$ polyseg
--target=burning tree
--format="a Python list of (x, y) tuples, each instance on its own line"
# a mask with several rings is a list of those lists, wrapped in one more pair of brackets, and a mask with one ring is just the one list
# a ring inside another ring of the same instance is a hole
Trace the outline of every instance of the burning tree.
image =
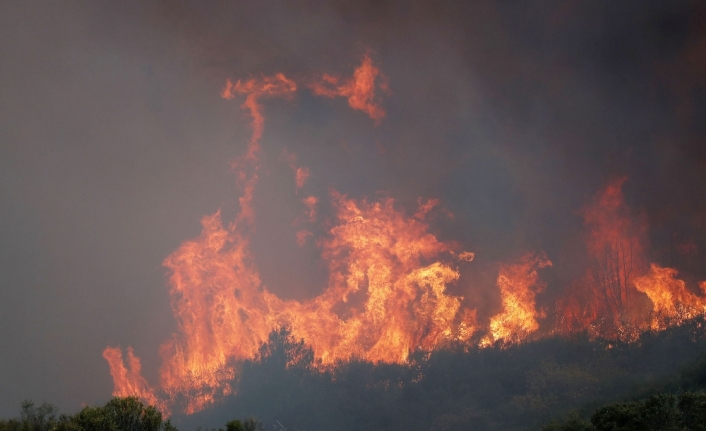
[(643, 242), (646, 231), (646, 223), (639, 219), (635, 219), (625, 201), (622, 188), (627, 178), (622, 177), (612, 181), (594, 197), (591, 203), (582, 209), (581, 213), (588, 231), (587, 250), (591, 262), (586, 277), (587, 285), (590, 286), (593, 297), (592, 304), (599, 320), (591, 325), (592, 329), (603, 336), (631, 339), (639, 332), (634, 313), (638, 308), (638, 292), (634, 289), (633, 280), (644, 272), (644, 249)]
[(602, 252), (594, 259), (592, 274), (596, 289), (596, 293), (601, 299), (612, 321), (616, 322), (625, 323), (627, 316), (627, 310), (630, 293), (631, 279), (634, 267), (633, 254), (633, 247), (629, 242), (619, 241), (605, 243)]

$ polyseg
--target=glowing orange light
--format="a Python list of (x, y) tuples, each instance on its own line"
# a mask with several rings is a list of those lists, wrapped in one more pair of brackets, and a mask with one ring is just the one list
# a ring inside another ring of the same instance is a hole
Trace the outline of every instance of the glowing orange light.
[(315, 94), (328, 97), (334, 97), (338, 96), (347, 97), (349, 105), (354, 109), (362, 111), (366, 113), (378, 124), (385, 117), (386, 113), (381, 106), (376, 94), (376, 80), (379, 79), (378, 88), (385, 93), (389, 93), (389, 88), (386, 77), (373, 64), (370, 56), (366, 54), (363, 58), (362, 64), (356, 69), (352, 77), (348, 79), (343, 79), (339, 77), (327, 74), (324, 74), (320, 81), (312, 82), (309, 86)]
[(537, 311), (535, 305), (535, 295), (544, 288), (538, 281), (538, 269), (553, 265), (544, 255), (531, 253), (524, 256), (519, 263), (508, 265), (502, 265), (498, 276), (497, 283), (501, 293), (502, 309), (500, 313), (492, 317), (490, 321), (489, 333), (481, 342), (481, 346), (487, 346), (499, 341), (504, 344), (517, 343), (523, 341), (532, 333), (539, 329), (537, 318), (541, 315)]
[[(479, 323), (476, 310), (462, 307), (463, 297), (448, 291), (460, 277), (458, 266), (475, 261), (476, 254), (439, 239), (429, 231), (429, 217), (442, 210), (437, 199), (421, 200), (410, 217), (391, 197), (370, 201), (331, 191), (333, 213), (324, 223), (325, 234), (311, 242), (319, 248), (330, 277), (319, 295), (302, 301), (281, 299), (262, 285), (255, 259), (250, 250), (250, 233), (255, 222), (252, 201), (258, 179), (260, 142), (265, 126), (261, 98), (292, 96), (298, 85), (282, 74), (234, 82), (228, 81), (220, 96), (228, 100), (244, 94), (243, 106), (252, 118), (252, 134), (245, 155), (233, 163), (241, 190), (239, 212), (233, 221), (224, 223), (220, 211), (202, 218), (200, 236), (184, 242), (163, 262), (169, 273), (170, 297), (178, 331), (160, 347), (162, 362), (159, 386), (151, 387), (141, 374), (140, 361), (128, 347), (126, 359), (119, 348), (107, 347), (103, 353), (114, 381), (114, 396), (136, 395), (167, 412), (178, 400), (185, 399), (184, 412), (193, 414), (233, 391), (239, 361), (256, 358), (259, 349), (274, 328), (285, 326), (313, 348), (315, 356), (323, 365), (356, 357), (375, 362), (403, 363), (414, 350), (431, 351), (450, 342), (472, 342), (476, 333), (482, 347), (497, 345), (504, 347), (537, 336), (545, 312), (537, 307), (537, 295), (545, 287), (539, 278), (539, 270), (553, 265), (544, 253), (528, 253), (515, 263), (500, 264), (496, 284), (500, 292), (501, 310), (487, 322)], [(595, 322), (608, 317), (617, 330), (599, 335), (617, 338), (635, 312), (630, 306), (637, 295), (645, 294), (653, 304), (652, 329), (661, 329), (677, 319), (685, 319), (704, 312), (705, 299), (688, 291), (675, 270), (652, 264), (648, 273), (643, 267), (645, 224), (634, 221), (621, 193), (625, 178), (613, 181), (580, 211), (588, 231), (587, 252), (593, 263), (582, 280), (577, 280), (557, 303), (557, 331), (561, 333), (598, 327)], [(316, 95), (347, 97), (350, 107), (367, 113), (377, 124), (385, 115), (375, 91), (388, 92), (386, 80), (367, 54), (351, 78), (344, 79), (328, 75), (309, 85)], [(309, 169), (298, 165), (295, 154), (283, 154), (293, 174), (298, 194), (311, 176)], [(301, 198), (307, 223), (317, 223), (320, 200), (315, 195)], [(291, 239), (303, 247), (318, 230), (311, 226), (298, 229)], [(706, 292), (706, 280), (699, 287)]]

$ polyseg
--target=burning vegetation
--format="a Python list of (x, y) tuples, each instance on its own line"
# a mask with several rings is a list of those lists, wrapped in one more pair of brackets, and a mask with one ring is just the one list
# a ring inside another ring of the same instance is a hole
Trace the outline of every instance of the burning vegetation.
[[(284, 155), (294, 175), (296, 194), (302, 193), (302, 219), (312, 227), (298, 230), (296, 237), (300, 245), (307, 241), (318, 222), (326, 233), (315, 241), (328, 271), (328, 283), (319, 295), (305, 300), (282, 299), (262, 285), (250, 242), (257, 215), (252, 205), (260, 168), (260, 142), (264, 129), (263, 99), (293, 97), (300, 86), (282, 74), (233, 82), (228, 80), (221, 96), (227, 99), (245, 97), (242, 106), (252, 118), (252, 134), (246, 154), (232, 163), (241, 191), (239, 212), (233, 220), (224, 220), (220, 211), (203, 217), (201, 235), (185, 242), (163, 262), (168, 271), (172, 307), (179, 331), (159, 348), (163, 360), (159, 384), (153, 387), (141, 375), (140, 361), (129, 347), (124, 358), (120, 347), (107, 347), (102, 354), (109, 364), (115, 387), (114, 396), (137, 396), (166, 412), (179, 404), (187, 414), (197, 412), (236, 390), (239, 361), (256, 358), (273, 329), (289, 327), (293, 337), (310, 345), (318, 367), (352, 359), (388, 363), (405, 363), (413, 351), (430, 352), (447, 345), (464, 345), (470, 348), (507, 347), (552, 334), (588, 333), (591, 338), (628, 341), (637, 340), (642, 332), (662, 330), (704, 314), (706, 282), (699, 283), (700, 290), (690, 289), (675, 270), (650, 261), (646, 239), (648, 226), (641, 218), (633, 215), (622, 194), (626, 178), (613, 179), (579, 213), (585, 222), (587, 263), (583, 277), (577, 278), (550, 307), (539, 307), (537, 299), (543, 290), (542, 271), (551, 271), (552, 261), (542, 250), (529, 251), (514, 262), (498, 262), (495, 286), (500, 296), (500, 309), (486, 320), (479, 320), (477, 310), (464, 305), (464, 297), (449, 290), (461, 277), (460, 265), (471, 265), (476, 254), (451, 241), (443, 241), (431, 231), (429, 216), (439, 204), (437, 200), (422, 201), (411, 216), (391, 197), (376, 200), (356, 199), (333, 189), (329, 196), (335, 216), (324, 223), (317, 218), (321, 197), (304, 194), (310, 169), (298, 165), (295, 154)], [(326, 74), (303, 85), (318, 96), (347, 98), (349, 106), (368, 115), (377, 125), (385, 118), (380, 96), (391, 93), (386, 79), (367, 54), (349, 79)]]

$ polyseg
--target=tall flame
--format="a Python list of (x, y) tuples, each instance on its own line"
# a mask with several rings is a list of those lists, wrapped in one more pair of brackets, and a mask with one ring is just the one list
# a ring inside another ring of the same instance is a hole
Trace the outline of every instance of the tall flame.
[[(633, 340), (637, 338), (640, 332), (649, 329), (660, 330), (705, 312), (706, 299), (689, 291), (684, 281), (676, 278), (677, 269), (665, 268), (656, 263), (646, 264), (645, 253), (646, 222), (633, 218), (625, 201), (622, 189), (627, 178), (622, 177), (612, 181), (580, 212), (589, 231), (586, 243), (591, 264), (583, 280), (579, 280), (557, 304), (557, 332), (569, 332), (579, 330), (588, 330), (595, 336)], [(641, 304), (645, 299), (652, 304), (651, 313), (646, 314)]]
[(159, 407), (162, 412), (168, 415), (171, 412), (169, 406), (161, 400), (157, 398), (147, 382), (141, 374), (141, 364), (139, 359), (135, 356), (132, 348), (128, 346), (127, 353), (127, 367), (123, 360), (121, 349), (113, 347), (108, 347), (103, 351), (103, 356), (109, 364), (111, 375), (115, 383), (115, 388), (112, 395), (120, 397), (138, 396), (152, 405)]
[[(258, 351), (273, 329), (285, 326), (312, 347), (317, 360), (323, 365), (356, 357), (375, 362), (403, 363), (414, 349), (430, 351), (451, 342), (470, 343), (480, 338), (480, 347), (505, 347), (538, 336), (545, 309), (537, 307), (537, 295), (544, 287), (538, 271), (553, 264), (543, 252), (529, 253), (513, 264), (500, 264), (496, 284), (501, 298), (501, 310), (485, 322), (478, 322), (476, 310), (463, 307), (463, 296), (448, 291), (460, 277), (459, 265), (474, 261), (475, 253), (461, 249), (456, 243), (442, 241), (429, 231), (428, 216), (439, 208), (439, 200), (421, 201), (411, 216), (390, 197), (374, 201), (351, 198), (334, 190), (329, 193), (335, 216), (327, 222), (325, 235), (315, 241), (330, 276), (320, 295), (304, 300), (283, 300), (262, 285), (255, 258), (250, 251), (250, 233), (256, 220), (252, 202), (258, 179), (260, 143), (264, 130), (263, 98), (293, 97), (298, 84), (281, 74), (233, 82), (228, 80), (221, 94), (226, 100), (245, 95), (242, 107), (250, 113), (252, 132), (245, 155), (232, 163), (241, 191), (239, 212), (233, 221), (224, 224), (220, 211), (202, 218), (202, 234), (185, 242), (163, 261), (169, 272), (170, 301), (179, 331), (159, 348), (162, 359), (159, 387), (153, 389), (141, 374), (141, 363), (129, 346), (125, 359), (120, 348), (108, 347), (102, 352), (110, 367), (116, 396), (136, 395), (165, 411), (180, 403), (187, 414), (199, 411), (223, 396), (233, 393), (239, 360), (257, 358)], [(676, 270), (652, 264), (648, 273), (644, 264), (646, 224), (634, 220), (621, 192), (625, 178), (614, 180), (581, 211), (587, 229), (586, 246), (591, 262), (583, 278), (576, 280), (557, 303), (557, 333), (598, 328), (597, 321), (608, 319), (613, 329), (596, 335), (618, 337), (630, 319), (650, 323), (644, 328), (661, 329), (676, 319), (685, 319), (705, 311), (706, 299), (687, 290), (684, 282), (676, 278)], [(307, 85), (315, 95), (347, 97), (351, 108), (365, 112), (377, 124), (386, 116), (376, 91), (389, 92), (386, 79), (367, 54), (350, 79), (328, 75)], [(283, 154), (294, 174), (295, 194), (302, 192), (311, 171), (298, 165), (294, 154)], [(305, 223), (317, 223), (320, 198), (304, 194)], [(633, 304), (643, 295), (654, 305), (651, 316), (642, 316)], [(294, 237), (301, 247), (314, 235), (309, 229), (299, 229)]]
[(234, 84), (228, 80), (220, 96), (225, 99), (232, 99), (238, 94), (247, 94), (246, 99), (242, 107), (248, 110), (252, 118), (251, 126), (253, 130), (248, 146), (248, 150), (245, 156), (240, 160), (233, 161), (233, 166), (236, 170), (243, 193), (239, 199), (240, 211), (237, 221), (246, 221), (251, 224), (254, 222), (254, 212), (252, 206), (252, 200), (254, 191), (258, 178), (260, 142), (264, 129), (264, 118), (259, 100), (266, 97), (290, 97), (297, 89), (295, 82), (288, 79), (283, 74), (279, 73), (271, 77), (263, 76), (243, 82), (239, 80)]
[(502, 303), (502, 311), (491, 318), (489, 332), (481, 341), (481, 346), (489, 346), (496, 342), (503, 344), (519, 343), (540, 328), (537, 319), (540, 315), (535, 308), (535, 296), (544, 288), (538, 281), (538, 269), (553, 265), (544, 254), (531, 253), (524, 256), (519, 263), (508, 265), (502, 265), (497, 280), (497, 284), (500, 290)]
[[(335, 223), (319, 244), (330, 271), (329, 284), (322, 294), (306, 301), (282, 300), (261, 286), (258, 270), (250, 251), (246, 226), (253, 222), (252, 196), (257, 179), (259, 144), (264, 129), (264, 118), (259, 100), (264, 97), (289, 96), (296, 90), (296, 84), (280, 73), (274, 76), (227, 83), (221, 95), (228, 99), (240, 94), (247, 95), (243, 107), (251, 114), (253, 131), (246, 155), (233, 164), (243, 191), (240, 212), (234, 222), (224, 227), (220, 212), (202, 218), (203, 230), (198, 238), (185, 242), (163, 262), (170, 271), (169, 283), (173, 309), (180, 332), (160, 347), (163, 363), (160, 375), (161, 390), (170, 402), (186, 397), (185, 412), (190, 413), (202, 409), (218, 397), (232, 392), (236, 360), (254, 357), (272, 329), (284, 325), (290, 326), (294, 335), (308, 341), (323, 364), (355, 356), (374, 361), (403, 362), (413, 349), (430, 350), (447, 341), (468, 339), (475, 330), (475, 313), (471, 310), (460, 311), (462, 297), (447, 294), (447, 286), (458, 279), (459, 272), (449, 264), (455, 254), (453, 247), (440, 241), (429, 232), (425, 218), (438, 202), (428, 201), (410, 218), (390, 198), (377, 202), (357, 201), (334, 191), (331, 196), (336, 210)], [(348, 96), (351, 107), (362, 110), (378, 122), (385, 114), (374, 98), (374, 82), (379, 73), (367, 55), (351, 80), (343, 82), (336, 89), (337, 94)], [(119, 348), (107, 348), (103, 354), (110, 364), (115, 384), (115, 394), (132, 394), (160, 402), (140, 373), (139, 361), (128, 348), (128, 368), (124, 364)], [(297, 191), (303, 187), (308, 171), (297, 166), (294, 155), (285, 155), (296, 176)], [(318, 198), (310, 196), (303, 199), (311, 222), (315, 221)], [(473, 252), (460, 252), (458, 260), (473, 261)], [(312, 233), (301, 230), (297, 238), (303, 242)], [(318, 93), (330, 96), (334, 93), (314, 89)], [(325, 81), (334, 83), (330, 75)]]
[(437, 259), (450, 248), (427, 231), (428, 226), (424, 221), (407, 217), (395, 208), (392, 198), (375, 203), (357, 202), (335, 192), (333, 196), (337, 211), (337, 223), (322, 244), (322, 254), (330, 269), (329, 286), (323, 294), (304, 304), (288, 303), (282, 311), (286, 321), (292, 325), (293, 334), (308, 341), (324, 363), (356, 356), (373, 361), (400, 362), (406, 360), (408, 353), (415, 348), (431, 349), (439, 343), (456, 338), (458, 330), (454, 325), (462, 298), (446, 294), (446, 286), (460, 277), (458, 271), (440, 260), (423, 266), (421, 259)]
[(601, 257), (605, 251), (606, 247), (614, 247), (629, 250), (635, 256), (641, 256), (643, 252), (642, 238), (645, 232), (646, 226), (642, 223), (636, 223), (630, 213), (630, 208), (626, 205), (623, 190), (627, 177), (621, 177), (609, 182), (606, 187), (595, 196), (590, 204), (584, 207), (580, 212), (584, 219), (585, 224), (589, 229), (586, 242), (589, 254), (593, 257)]
[(629, 320), (635, 295), (633, 279), (644, 272), (645, 262), (643, 245), (646, 234), (646, 224), (639, 222), (635, 222), (625, 201), (622, 189), (627, 178), (623, 177), (610, 182), (604, 190), (596, 196), (591, 204), (583, 208), (581, 213), (589, 230), (587, 241), (588, 254), (591, 260), (587, 284), (593, 288), (595, 296), (599, 298), (604, 315), (619, 326)]
[(646, 235), (646, 224), (634, 218), (624, 200), (623, 187), (628, 178), (622, 177), (609, 182), (605, 188), (595, 195), (590, 203), (582, 208), (579, 213), (583, 218), (588, 231), (586, 237), (586, 249), (589, 260), (585, 275), (582, 280), (576, 280), (557, 304), (557, 332), (570, 332), (580, 330), (593, 331), (596, 335), (612, 337), (636, 319), (635, 312), (638, 292), (634, 289), (633, 280), (644, 272), (644, 239)]

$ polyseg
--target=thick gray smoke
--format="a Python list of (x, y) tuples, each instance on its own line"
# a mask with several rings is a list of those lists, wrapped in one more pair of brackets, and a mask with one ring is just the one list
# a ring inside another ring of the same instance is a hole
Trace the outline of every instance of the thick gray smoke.
[(499, 303), (491, 269), (528, 251), (544, 250), (555, 266), (542, 275), (550, 283), (543, 300), (550, 302), (584, 268), (583, 222), (577, 211), (612, 178), (626, 175), (625, 197), (636, 214), (643, 214), (649, 224), (652, 258), (679, 268), (688, 280), (706, 279), (706, 128), (705, 10), (701, 2), (593, 1), (487, 2), (378, 1), (265, 3), (162, 2), (153, 4), (8, 2), (0, 4), (0, 278), (0, 416), (14, 415), (22, 398), (52, 401), (67, 411), (108, 399), (113, 385), (101, 353), (106, 345), (134, 346), (148, 381), (158, 381), (159, 345), (175, 331), (161, 262), (183, 241), (198, 235), (200, 218), (221, 208), (230, 215), (237, 209), (237, 184), (228, 162), (244, 152), (250, 131), (246, 110), (218, 95), (226, 80), (280, 72), (301, 81), (326, 73), (349, 75), (367, 52), (390, 80), (391, 95), (383, 101), (387, 116), (378, 127), (363, 113), (349, 109), (344, 99), (316, 98), (303, 88), (293, 99), (264, 102), (263, 168), (255, 202), (258, 220), (252, 246), (264, 285), (284, 298), (307, 298), (321, 291), (327, 276), (314, 242), (300, 249), (291, 223), (299, 216), (292, 173), (282, 155), (285, 149), (312, 171), (307, 192), (325, 197), (331, 188), (355, 197), (392, 196), (411, 213), (419, 198), (438, 198), (454, 218), (438, 215), (431, 228), (444, 240), (454, 239), (478, 257), (456, 289), (486, 317)]

